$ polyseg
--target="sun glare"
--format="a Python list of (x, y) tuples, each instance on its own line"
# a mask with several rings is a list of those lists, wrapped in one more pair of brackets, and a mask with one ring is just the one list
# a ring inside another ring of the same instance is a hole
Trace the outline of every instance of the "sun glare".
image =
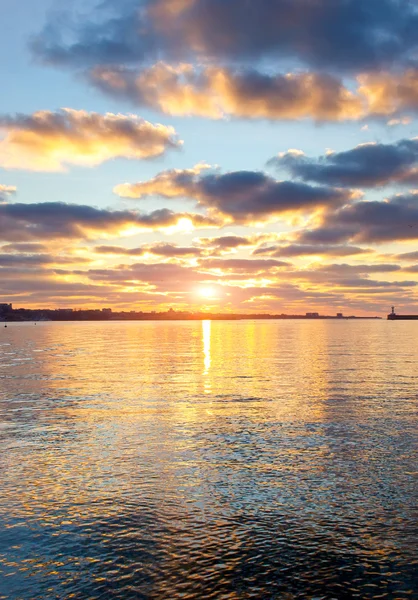
[(205, 298), (214, 298), (215, 294), (216, 293), (214, 289), (210, 287), (204, 287), (199, 290), (199, 295)]
[(189, 233), (193, 232), (195, 228), (190, 218), (184, 217), (181, 217), (176, 224), (165, 228), (165, 233), (171, 235), (177, 233)]

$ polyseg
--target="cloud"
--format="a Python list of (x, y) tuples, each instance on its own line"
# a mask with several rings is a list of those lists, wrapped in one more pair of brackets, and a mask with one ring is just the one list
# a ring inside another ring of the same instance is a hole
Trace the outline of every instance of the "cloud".
[(195, 68), (192, 64), (182, 64), (175, 66), (160, 62), (139, 72), (119, 67), (97, 67), (88, 73), (88, 81), (108, 94), (130, 101), (135, 105), (148, 107), (170, 115), (190, 115), (217, 118), (232, 116), (241, 118), (292, 119), (312, 118), (316, 120), (335, 121), (360, 118), (365, 112), (363, 99), (353, 94), (335, 77), (321, 73), (268, 74), (248, 68), (238, 70), (218, 67)]
[(89, 269), (86, 273), (89, 279), (115, 285), (128, 285), (138, 286), (139, 284), (148, 285), (154, 290), (161, 291), (165, 293), (196, 294), (199, 285), (209, 283), (213, 286), (218, 284), (220, 295), (225, 297), (227, 292), (233, 292), (235, 288), (230, 282), (234, 280), (242, 280), (249, 276), (253, 278), (267, 274), (274, 280), (280, 270), (289, 267), (289, 263), (275, 260), (221, 259), (202, 259), (197, 266), (167, 262), (149, 263), (142, 262), (129, 265), (118, 265), (114, 268), (102, 269)]
[(371, 73), (360, 75), (358, 78), (359, 87), (357, 92), (362, 95), (367, 99), (368, 107), (368, 111), (371, 115), (386, 116), (399, 115), (403, 113), (416, 113), (418, 109), (418, 68), (412, 68), (400, 73), (389, 72)]
[(5, 245), (0, 247), (0, 251), (2, 252), (23, 253), (32, 254), (46, 252), (48, 251), (48, 246), (43, 244), (37, 243), (13, 243)]
[(98, 66), (85, 73), (85, 79), (101, 91), (116, 98), (127, 101), (136, 106), (151, 108), (165, 114), (176, 116), (198, 116), (216, 119), (231, 117), (248, 119), (293, 120), (309, 118), (318, 121), (340, 121), (389, 118), (388, 126), (407, 125), (412, 121), (409, 115), (418, 113), (418, 69), (408, 69), (402, 72), (360, 73), (353, 79), (342, 80), (337, 74), (312, 71), (289, 71), (273, 73), (254, 66), (229, 67), (216, 65), (198, 66), (189, 63), (169, 64), (161, 61), (156, 64), (138, 69), (134, 69), (123, 66)]
[(400, 260), (411, 261), (418, 260), (418, 251), (413, 251), (415, 252), (402, 253), (395, 256), (396, 259)]
[[(0, 270), (1, 274), (0, 289), (3, 296), (12, 299), (16, 296), (15, 301), (21, 306), (30, 306), (33, 302), (38, 303), (45, 308), (49, 308), (55, 305), (62, 306), (62, 302), (74, 304), (80, 303), (85, 306), (86, 302), (93, 302), (97, 304), (103, 302), (104, 289), (102, 285), (92, 285), (77, 281), (69, 281), (49, 276), (45, 269), (37, 270), (32, 266), (25, 270), (14, 267), (10, 270), (4, 268)], [(110, 297), (112, 290), (106, 290)], [(112, 296), (117, 301), (117, 296)]]
[(270, 272), (273, 273), (278, 269), (286, 268), (292, 265), (287, 262), (270, 259), (222, 259), (214, 258), (212, 259), (204, 259), (198, 264), (206, 269), (211, 269), (220, 270), (226, 273), (232, 272), (233, 273), (253, 274)]
[(63, 256), (55, 256), (52, 254), (8, 254), (0, 254), (0, 267), (25, 267), (29, 266), (34, 267), (39, 267), (55, 265), (77, 264), (82, 263), (88, 263), (92, 261), (86, 257)]
[(6, 204), (0, 205), (0, 240), (14, 242), (29, 242), (33, 240), (49, 240), (71, 238), (79, 239), (84, 238), (134, 233), (143, 230), (162, 230), (180, 226), (186, 221), (190, 228), (206, 228), (220, 226), (220, 222), (212, 218), (197, 214), (189, 213), (175, 213), (166, 209), (157, 210), (150, 213), (143, 213), (132, 211), (113, 211), (82, 205), (48, 202), (29, 204)]
[[(198, 293), (202, 286), (209, 286), (217, 291), (214, 301), (218, 310), (289, 312), (305, 312), (315, 302), (315, 308), (329, 313), (331, 306), (345, 307), (352, 306), (358, 296), (386, 297), (396, 292), (396, 297), (412, 301), (418, 281), (375, 281), (368, 276), (373, 273), (400, 273), (400, 266), (388, 264), (312, 264), (309, 268), (296, 270), (287, 262), (271, 259), (233, 259), (201, 258), (195, 266), (177, 256), (177, 262), (171, 262), (172, 254), (179, 248), (172, 244), (143, 244), (140, 249), (155, 248), (156, 262), (137, 262), (133, 264), (120, 264), (107, 268), (49, 268), (55, 262), (54, 255), (0, 254), (0, 291), (13, 301), (26, 304), (61, 305), (64, 298), (72, 305), (103, 305), (105, 297), (107, 305), (121, 305), (141, 307), (146, 310), (165, 309), (169, 306), (188, 310), (201, 306), (202, 301)], [(98, 254), (124, 253), (124, 247), (103, 246)], [(364, 309), (364, 302), (356, 307)]]
[(194, 240), (194, 244), (203, 249), (207, 255), (216, 256), (238, 251), (240, 248), (253, 247), (268, 241), (273, 241), (277, 239), (277, 234), (271, 233), (267, 233), (265, 234), (255, 234), (247, 236), (228, 235), (224, 236), (208, 238), (197, 238)]
[(135, 64), (146, 65), (158, 58), (189, 62), (211, 61), (221, 63), (240, 63), (289, 60), (297, 64), (343, 71), (367, 71), (405, 64), (414, 51), (416, 43), (417, 12), (413, 2), (394, 0), (307, 0), (251, 0), (243, 4), (242, 0), (159, 0), (129, 0), (120, 3), (98, 2), (91, 14), (80, 17), (50, 20), (32, 45), (34, 52), (43, 60), (52, 64), (82, 67), (86, 65)]
[(334, 189), (326, 187), (313, 187), (303, 183), (275, 180), (262, 172), (248, 171), (240, 171), (223, 174), (215, 173), (203, 174), (201, 167), (192, 169), (165, 171), (150, 180), (133, 184), (124, 184), (116, 186), (114, 190), (120, 197), (142, 199), (154, 195), (166, 198), (189, 198), (195, 200), (199, 206), (208, 209), (211, 214), (231, 219), (234, 223), (247, 224), (267, 221), (280, 215), (305, 213), (332, 206), (339, 206), (351, 201), (356, 195), (349, 190)]
[[(404, 297), (417, 286), (417, 281), (375, 281), (367, 278), (367, 265), (359, 265), (357, 270), (349, 265), (331, 265), (327, 268), (298, 271), (291, 271), (280, 261), (245, 260), (231, 261), (203, 260), (201, 265), (195, 267), (170, 263), (137, 263), (130, 265), (120, 265), (105, 269), (71, 270), (56, 269), (52, 270), (40, 269), (33, 265), (6, 267), (1, 269), (0, 287), (9, 298), (15, 293), (20, 298), (51, 303), (65, 297), (73, 303), (97, 302), (106, 297), (106, 303), (114, 304), (127, 303), (145, 304), (149, 310), (158, 303), (165, 305), (179, 304), (186, 308), (195, 303), (199, 287), (209, 284), (216, 287), (220, 310), (224, 306), (249, 312), (260, 310), (282, 311), (290, 303), (296, 302), (303, 313), (310, 301), (321, 302), (321, 306), (329, 308), (335, 299), (341, 305), (349, 306), (358, 294), (388, 295), (396, 290), (397, 297)], [(382, 267), (381, 272), (395, 271), (387, 267)], [(249, 287), (247, 278), (258, 283)], [(297, 280), (297, 284), (288, 282), (292, 279)], [(95, 285), (85, 284), (89, 280)], [(211, 273), (213, 269), (220, 272)]]
[(120, 255), (133, 256), (137, 257), (142, 256), (146, 253), (142, 247), (129, 249), (124, 247), (118, 246), (101, 245), (94, 248), (94, 252), (99, 254), (110, 255)]
[(418, 283), (417, 281), (383, 281), (371, 280), (366, 278), (356, 277), (351, 278), (341, 279), (338, 282), (338, 288), (367, 288), (367, 293), (371, 293), (374, 288), (407, 288), (416, 287)]
[(149, 244), (136, 248), (128, 248), (117, 246), (98, 246), (93, 250), (99, 254), (104, 254), (130, 256), (138, 257), (148, 254), (169, 258), (186, 257), (200, 257), (203, 251), (195, 247), (182, 247), (174, 244), (164, 243), (156, 243), (154, 244)]
[(178, 139), (173, 128), (159, 124), (154, 125), (134, 115), (126, 115), (108, 113), (104, 115), (66, 108), (56, 112), (46, 111), (36, 112), (32, 115), (0, 116), (0, 129), (6, 136), (0, 140), (0, 166), (7, 169), (24, 169), (36, 171), (62, 171), (70, 164), (81, 166), (94, 166), (111, 159), (122, 158), (140, 160), (159, 156), (168, 150), (180, 147), (181, 143)]
[(174, 244), (164, 243), (157, 243), (144, 246), (145, 252), (154, 255), (162, 257), (170, 258), (183, 257), (195, 257), (200, 256), (202, 252), (200, 249), (193, 247), (182, 247)]
[(131, 284), (137, 286), (138, 282), (151, 285), (156, 289), (164, 292), (176, 290), (189, 290), (190, 283), (197, 283), (215, 279), (214, 277), (206, 274), (200, 274), (194, 269), (178, 264), (157, 262), (159, 263), (137, 263), (130, 265), (119, 265), (115, 268), (109, 269), (90, 269), (86, 273), (90, 280), (119, 284)]
[(67, 66), (83, 72), (90, 84), (118, 98), (171, 115), (195, 115), (213, 118), (228, 116), (244, 118), (291, 119), (311, 118), (320, 121), (338, 121), (372, 116), (389, 117), (394, 124), (404, 112), (416, 112), (418, 107), (417, 78), (418, 69), (414, 68), (418, 10), (413, 0), (262, 0), (126, 0), (121, 2), (98, 1), (90, 12), (85, 10), (78, 16), (68, 11), (49, 20), (40, 34), (32, 43), (32, 50), (40, 61), (58, 66)]
[(302, 232), (297, 240), (301, 243), (340, 243), (349, 241), (357, 243), (380, 243), (404, 240), (418, 240), (418, 194), (411, 193), (404, 195), (398, 195), (382, 202), (375, 201), (354, 203), (350, 206), (345, 206), (334, 212), (329, 212), (323, 217), (321, 225), (314, 229)]
[(288, 244), (290, 245), (280, 246), (260, 247), (253, 252), (253, 255), (268, 255), (274, 257), (291, 257), (314, 256), (334, 256), (332, 257), (353, 256), (370, 252), (370, 250), (354, 246), (338, 245), (308, 244)]
[(339, 277), (345, 277), (347, 273), (359, 273), (363, 274), (374, 273), (382, 273), (395, 272), (401, 269), (400, 265), (392, 264), (377, 263), (375, 264), (337, 264), (319, 265), (316, 270), (316, 272), (327, 273), (333, 274)]
[(211, 238), (198, 238), (195, 240), (196, 244), (205, 248), (216, 250), (223, 250), (228, 251), (232, 249), (236, 249), (242, 247), (256, 245), (252, 237), (239, 236), (233, 235), (224, 236)]
[(393, 183), (401, 183), (405, 184), (418, 183), (418, 138), (401, 140), (393, 144), (369, 143), (360, 145), (348, 151), (337, 153), (330, 153), (317, 159), (308, 158), (302, 152), (288, 151), (270, 160), (268, 164), (288, 171), (293, 176), (306, 181), (335, 186), (349, 186), (377, 187)]
[(415, 265), (414, 265), (404, 269), (405, 272), (414, 273), (418, 273), (418, 264), (417, 264)]
[(357, 294), (387, 294), (395, 289), (400, 292), (406, 292), (418, 286), (418, 281), (405, 280), (395, 281), (376, 280), (371, 278), (371, 274), (378, 273), (398, 274), (402, 271), (400, 265), (392, 264), (330, 264), (314, 263), (305, 269), (293, 270), (286, 270), (286, 279), (296, 281), (304, 288), (309, 288), (322, 291), (329, 289), (341, 293), (348, 294), (347, 301)]
[(153, 178), (147, 181), (132, 184), (128, 183), (118, 185), (114, 187), (114, 193), (123, 198), (140, 199), (155, 195), (161, 196), (165, 198), (176, 198), (182, 195), (187, 195), (198, 180), (202, 171), (209, 168), (209, 165), (203, 164), (199, 164), (190, 169), (175, 169), (161, 172)]
[(404, 117), (400, 119), (395, 118), (388, 121), (387, 124), (390, 127), (405, 126), (411, 124), (412, 120), (411, 117)]
[(8, 186), (6, 185), (0, 184), (0, 202), (5, 202), (10, 196), (15, 194), (17, 190), (17, 188), (13, 186)]

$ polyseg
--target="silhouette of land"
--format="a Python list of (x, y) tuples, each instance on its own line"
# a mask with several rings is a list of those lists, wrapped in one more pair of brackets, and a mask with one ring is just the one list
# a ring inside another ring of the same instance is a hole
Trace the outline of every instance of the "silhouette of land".
[(77, 309), (67, 308), (51, 309), (47, 308), (43, 309), (13, 308), (12, 304), (0, 304), (0, 320), (9, 322), (28, 321), (95, 321), (128, 320), (136, 321), (141, 320), (147, 321), (162, 320), (239, 320), (258, 319), (262, 320), (277, 319), (337, 319), (341, 320), (348, 319), (378, 319), (382, 317), (370, 317), (346, 316), (341, 313), (334, 315), (322, 315), (316, 312), (309, 312), (303, 315), (293, 314), (276, 314), (254, 313), (243, 314), (225, 313), (215, 313), (204, 311), (193, 312), (169, 310), (164, 312), (120, 311), (115, 311), (110, 308), (92, 309)]

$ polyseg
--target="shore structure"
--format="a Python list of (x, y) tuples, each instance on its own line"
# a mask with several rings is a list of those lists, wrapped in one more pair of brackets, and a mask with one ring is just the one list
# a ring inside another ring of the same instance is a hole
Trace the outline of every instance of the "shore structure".
[(387, 319), (388, 320), (392, 321), (399, 320), (418, 320), (418, 314), (416, 315), (400, 315), (396, 314), (395, 309), (395, 307), (392, 307), (392, 311), (388, 314)]
[(278, 314), (252, 314), (216, 313), (205, 311), (192, 312), (186, 311), (177, 311), (170, 308), (167, 312), (115, 311), (110, 308), (94, 309), (75, 309), (71, 308), (45, 309), (32, 309), (22, 308), (14, 309), (11, 304), (0, 304), (0, 321), (6, 322), (45, 321), (113, 321), (130, 320), (135, 321), (142, 320), (146, 321), (169, 320), (266, 320), (288, 319), (309, 320), (341, 320), (364, 319), (378, 319), (382, 317), (370, 317), (344, 316), (342, 312), (335, 315), (321, 315), (317, 312), (308, 312), (303, 315), (282, 313)]

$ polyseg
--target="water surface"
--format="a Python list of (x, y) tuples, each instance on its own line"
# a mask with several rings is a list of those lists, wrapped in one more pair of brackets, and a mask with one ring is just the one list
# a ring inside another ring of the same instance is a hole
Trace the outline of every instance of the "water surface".
[(275, 321), (209, 322), (137, 322), (12, 324), (0, 330), (0, 592), (1, 600), (100, 599), (330, 599), (418, 598), (416, 505), (417, 476), (418, 322), (356, 321)]

